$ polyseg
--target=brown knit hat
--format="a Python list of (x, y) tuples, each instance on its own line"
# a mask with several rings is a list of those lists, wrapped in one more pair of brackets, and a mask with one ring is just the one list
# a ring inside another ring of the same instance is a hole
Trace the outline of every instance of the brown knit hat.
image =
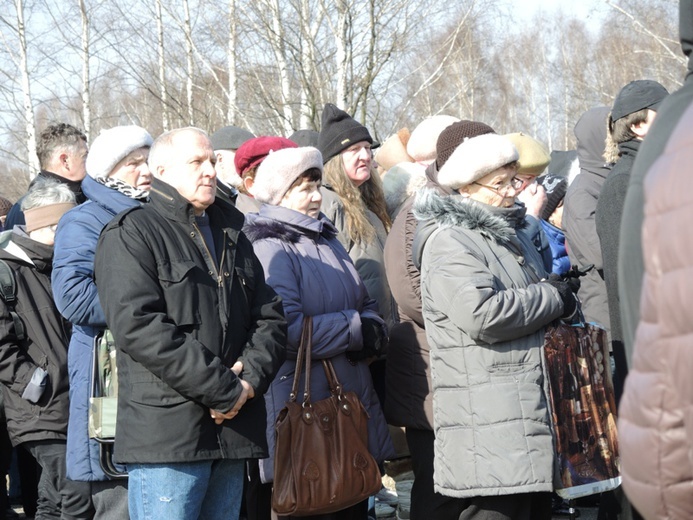
[(436, 145), (437, 156), (436, 163), (439, 171), (450, 157), (456, 148), (467, 138), (471, 138), (490, 133), (495, 133), (494, 129), (484, 123), (475, 121), (464, 120), (453, 123), (442, 131), (439, 136)]
[(4, 216), (8, 214), (13, 205), (12, 202), (4, 197), (0, 196), (0, 216)]

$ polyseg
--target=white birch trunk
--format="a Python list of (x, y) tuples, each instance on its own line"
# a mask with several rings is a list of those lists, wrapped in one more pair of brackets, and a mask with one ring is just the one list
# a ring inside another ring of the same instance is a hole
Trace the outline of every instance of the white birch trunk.
[(90, 56), (89, 37), (89, 21), (87, 15), (85, 0), (78, 0), (81, 17), (82, 29), (82, 94), (81, 92), (84, 131), (87, 138), (87, 142), (90, 142), (90, 128), (91, 112), (90, 89), (90, 75), (89, 60)]
[(312, 107), (313, 97), (310, 91), (316, 87), (317, 75), (315, 69), (316, 60), (315, 57), (315, 39), (319, 26), (319, 20), (309, 23), (312, 15), (309, 0), (301, 0), (302, 37), (301, 58), (301, 65), (304, 72), (303, 77), (304, 79), (301, 90), (300, 118), (299, 121), (300, 129), (309, 129), (313, 127), (312, 114), (315, 107)]
[(338, 16), (336, 43), (337, 81), (336, 104), (339, 108), (348, 111), (347, 80), (350, 56), (348, 37), (349, 29), (349, 8), (346, 0), (340, 0), (337, 2)]
[(272, 40), (272, 46), (276, 61), (279, 68), (281, 93), (281, 112), (278, 108), (277, 111), (282, 118), (282, 126), (286, 135), (289, 135), (293, 130), (293, 119), (291, 107), (289, 103), (291, 97), (288, 61), (286, 55), (286, 47), (284, 29), (281, 18), (279, 0), (271, 0), (271, 5), (268, 5), (272, 13), (272, 20), (273, 34), (270, 36)]
[(158, 56), (158, 67), (160, 99), (163, 132), (169, 131), (170, 126), (168, 114), (168, 105), (166, 83), (166, 71), (164, 51), (164, 37), (161, 0), (155, 0), (155, 6), (157, 30)]
[(33, 104), (31, 96), (30, 81), (30, 77), (28, 67), (26, 37), (23, 4), (23, 0), (15, 0), (17, 19), (17, 31), (20, 54), (20, 71), (22, 83), (23, 95), (23, 101), (25, 116), (25, 126), (27, 137), (28, 161), (30, 169), (30, 179), (33, 179), (39, 171), (40, 167), (37, 154), (36, 131)]
[(187, 99), (188, 121), (189, 125), (194, 125), (193, 100), (193, 48), (191, 24), (188, 0), (183, 0), (185, 21), (184, 19), (184, 27), (186, 46), (185, 53), (186, 51), (186, 89)]
[(237, 21), (236, 20), (236, 7), (235, 0), (229, 0), (229, 33), (227, 54), (228, 70), (228, 75), (227, 114), (226, 116), (227, 124), (236, 124), (237, 90), (236, 57)]

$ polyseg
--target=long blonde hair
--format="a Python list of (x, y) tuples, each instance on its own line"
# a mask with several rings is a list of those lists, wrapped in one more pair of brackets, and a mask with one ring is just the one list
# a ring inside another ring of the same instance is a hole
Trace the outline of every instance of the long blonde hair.
[(347, 228), (345, 232), (353, 242), (357, 243), (361, 242), (368, 243), (375, 239), (375, 231), (367, 216), (367, 210), (371, 211), (380, 219), (387, 232), (390, 228), (391, 221), (388, 215), (381, 179), (376, 170), (371, 166), (371, 177), (357, 188), (347, 175), (341, 154), (338, 154), (330, 159), (324, 166), (324, 180), (340, 198), (345, 210)]

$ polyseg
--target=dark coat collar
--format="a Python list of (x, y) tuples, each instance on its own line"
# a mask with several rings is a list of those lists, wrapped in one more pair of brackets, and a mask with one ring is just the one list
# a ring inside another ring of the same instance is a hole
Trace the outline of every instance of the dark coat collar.
[[(190, 202), (181, 196), (175, 188), (157, 179), (153, 179), (150, 195), (150, 203), (155, 210), (167, 218), (183, 223), (194, 223), (194, 211)], [(243, 214), (239, 211), (229, 202), (217, 196), (214, 202), (206, 211), (210, 217), (211, 226), (219, 225), (224, 228), (230, 228), (238, 231), (242, 230), (244, 219)]]

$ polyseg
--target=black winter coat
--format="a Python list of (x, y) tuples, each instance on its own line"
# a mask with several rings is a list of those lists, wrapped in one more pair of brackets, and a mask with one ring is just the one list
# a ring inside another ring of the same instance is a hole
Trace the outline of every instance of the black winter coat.
[[(120, 213), (103, 231), (96, 251), (95, 276), (100, 300), (118, 349), (119, 395), (115, 458), (119, 463), (166, 463), (218, 459), (262, 458), (267, 456), (265, 433), (266, 414), (263, 396), (285, 357), (286, 327), (281, 300), (265, 282), (263, 271), (249, 241), (241, 232), (244, 217), (232, 205), (220, 199), (207, 209), (215, 241), (217, 259), (212, 259), (195, 220), (192, 207), (171, 187), (155, 179), (150, 196), (151, 203)], [(255, 397), (247, 402), (236, 417), (217, 426), (210, 416), (210, 409), (229, 411), (241, 395), (241, 383), (229, 369), (238, 359), (244, 363), (243, 378), (255, 389)]]
[[(640, 298), (644, 269), (642, 243), (642, 227), (644, 216), (644, 204), (645, 198), (644, 179), (664, 151), (671, 135), (679, 123), (681, 117), (693, 102), (693, 0), (682, 0), (679, 4), (679, 30), (681, 47), (688, 60), (688, 65), (684, 83), (680, 89), (666, 98), (658, 108), (656, 118), (641, 147), (631, 173), (626, 199), (624, 203), (619, 245), (618, 272), (622, 326), (622, 334), (629, 361), (640, 314)], [(689, 189), (686, 187), (672, 187), (672, 189)]]
[[(17, 304), (15, 309), (22, 321), (26, 331), (26, 338), (19, 342), (8, 308), (0, 298), (0, 383), (4, 397), (8, 431), (14, 446), (27, 441), (66, 439), (69, 399), (68, 395), (67, 350), (70, 334), (69, 326), (54, 306), (50, 282), (53, 248), (30, 239), (21, 231), (8, 231), (0, 234), (0, 256), (10, 267), (14, 273), (17, 287)], [(39, 401), (35, 404), (21, 397), (38, 366), (48, 372), (48, 383)]]
[(589, 110), (580, 118), (574, 129), (578, 145), (577, 153), (580, 164), (580, 173), (569, 186), (564, 201), (563, 227), (565, 234), (567, 250), (572, 264), (584, 267), (591, 264), (595, 267), (582, 279), (578, 294), (582, 302), (582, 309), (587, 321), (598, 323), (608, 330), (610, 328), (606, 286), (603, 279), (601, 249), (596, 229), (595, 214), (600, 191), (610, 170), (610, 165), (606, 164), (602, 156), (604, 152), (604, 142), (606, 135), (606, 118), (609, 110), (606, 106)]

